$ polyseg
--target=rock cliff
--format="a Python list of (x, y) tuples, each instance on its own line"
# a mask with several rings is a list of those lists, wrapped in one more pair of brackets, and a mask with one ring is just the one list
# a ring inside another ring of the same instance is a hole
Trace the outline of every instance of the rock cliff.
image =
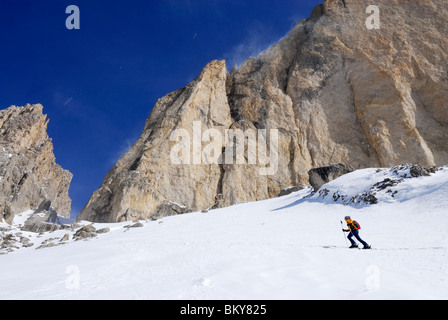
[[(78, 218), (104, 222), (149, 218), (156, 212), (171, 214), (275, 197), (286, 187), (307, 184), (310, 169), (337, 163), (348, 165), (355, 169), (370, 167), (391, 167), (405, 162), (437, 167), (448, 163), (448, 23), (448, 0), (372, 0), (378, 10), (376, 18), (379, 29), (369, 28), (366, 23), (372, 14), (363, 0), (327, 0), (314, 9), (309, 19), (301, 21), (277, 44), (228, 73), (224, 61), (214, 61), (207, 65), (198, 78), (186, 87), (161, 98), (156, 104), (139, 139), (106, 176), (103, 184), (94, 194)], [(263, 148), (275, 158), (262, 159), (259, 152)], [(228, 134), (228, 129), (243, 132), (243, 139)], [(222, 149), (212, 144), (222, 137)], [(244, 150), (244, 156), (238, 160), (238, 150)], [(235, 143), (231, 148), (224, 148), (229, 141)], [(166, 210), (174, 205), (176, 210)]]
[(3, 219), (10, 223), (15, 214), (30, 210), (35, 210), (45, 203), (60, 216), (70, 217), (71, 203), (68, 193), (72, 175), (69, 171), (63, 169), (56, 163), (51, 139), (47, 136), (47, 129), (48, 121), (46, 115), (42, 114), (43, 109), (42, 105), (27, 105), (23, 107), (12, 106), (0, 111), (0, 221)]

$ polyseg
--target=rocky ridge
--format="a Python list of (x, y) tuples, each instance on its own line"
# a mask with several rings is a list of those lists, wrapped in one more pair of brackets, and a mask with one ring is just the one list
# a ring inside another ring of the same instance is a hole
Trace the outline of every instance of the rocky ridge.
[(11, 223), (15, 215), (30, 210), (35, 210), (39, 208), (63, 217), (70, 217), (71, 201), (68, 194), (72, 174), (57, 164), (53, 150), (52, 140), (48, 136), (47, 132), (48, 118), (42, 113), (43, 107), (39, 104), (33, 105), (29, 104), (23, 107), (12, 106), (0, 111), (0, 221), (4, 220)]

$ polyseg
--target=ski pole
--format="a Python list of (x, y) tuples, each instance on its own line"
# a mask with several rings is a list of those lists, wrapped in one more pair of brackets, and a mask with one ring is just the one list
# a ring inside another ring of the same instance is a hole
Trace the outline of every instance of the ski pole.
[[(345, 241), (345, 242), (348, 247), (347, 238), (345, 236), (344, 231), (343, 232), (342, 230)], [(343, 222), (341, 221), (340, 220), (341, 224), (341, 225), (343, 229)]]

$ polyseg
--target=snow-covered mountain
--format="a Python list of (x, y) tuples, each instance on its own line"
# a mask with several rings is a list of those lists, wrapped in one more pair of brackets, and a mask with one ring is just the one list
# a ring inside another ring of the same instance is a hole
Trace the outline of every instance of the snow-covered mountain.
[[(413, 176), (410, 167), (403, 166), (390, 169), (364, 169), (347, 174), (325, 185), (316, 194), (309, 188), (283, 197), (252, 203), (243, 203), (222, 209), (187, 214), (137, 223), (93, 224), (83, 222), (69, 226), (70, 221), (62, 221), (66, 227), (40, 234), (19, 230), (18, 225), (23, 223), (31, 212), (16, 216), (14, 226), (1, 225), (3, 243), (15, 239), (16, 250), (0, 256), (0, 299), (275, 299), (448, 299), (448, 167), (441, 168), (428, 176)], [(349, 249), (340, 223), (347, 214), (359, 222), (362, 228), (360, 236), (375, 248), (371, 250)], [(375, 196), (376, 202), (361, 201), (365, 195)], [(74, 236), (79, 239), (83, 231), (89, 241), (75, 241)]]

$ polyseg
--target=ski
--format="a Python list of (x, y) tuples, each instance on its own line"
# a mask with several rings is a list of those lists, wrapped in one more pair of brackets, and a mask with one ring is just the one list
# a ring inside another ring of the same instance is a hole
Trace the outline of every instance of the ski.
[(349, 249), (356, 250), (354, 249), (363, 250), (378, 250), (376, 249), (375, 249), (370, 246), (370, 247), (365, 249), (361, 247), (353, 247), (353, 248), (342, 246), (326, 245), (327, 246), (322, 246), (323, 249)]

